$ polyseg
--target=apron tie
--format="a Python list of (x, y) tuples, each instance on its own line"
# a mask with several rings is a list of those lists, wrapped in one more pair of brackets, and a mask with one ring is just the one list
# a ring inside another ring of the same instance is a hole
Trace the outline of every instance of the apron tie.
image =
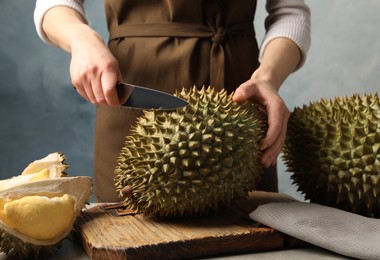
[(206, 25), (200, 24), (169, 22), (124, 24), (117, 26), (111, 27), (109, 32), (110, 36), (109, 41), (131, 37), (177, 37), (200, 38), (209, 38), (211, 42), (210, 59), (210, 85), (216, 88), (224, 88), (225, 57), (224, 48), (224, 38), (231, 35), (238, 36), (245, 36), (254, 37), (255, 35), (252, 21), (247, 21), (226, 26), (222, 26), (219, 22), (217, 26), (209, 22)]
[(210, 54), (210, 86), (217, 88), (225, 88), (224, 82), (225, 64), (225, 60), (224, 49), (222, 43), (227, 32), (227, 28), (225, 28), (217, 21), (218, 25), (213, 25), (209, 20), (208, 25), (213, 34), (211, 38), (212, 44)]
[(214, 34), (213, 35), (211, 38), (212, 43), (221, 44), (224, 38), (227, 33), (227, 28), (225, 28), (221, 26), (220, 26), (215, 30), (212, 28)]

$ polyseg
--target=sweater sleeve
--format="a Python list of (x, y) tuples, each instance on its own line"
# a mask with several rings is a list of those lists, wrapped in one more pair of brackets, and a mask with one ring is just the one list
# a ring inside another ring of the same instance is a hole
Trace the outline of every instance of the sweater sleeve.
[(303, 0), (267, 0), (266, 8), (268, 13), (265, 23), (266, 34), (265, 35), (261, 45), (259, 57), (259, 61), (261, 61), (266, 47), (270, 41), (276, 38), (281, 37), (287, 38), (294, 42), (300, 49), (302, 54), (302, 59), (296, 70), (303, 66), (311, 43), (311, 38), (310, 31), (311, 33), (310, 11), (309, 7), (305, 4)]
[(87, 23), (87, 20), (83, 4), (85, 0), (36, 0), (36, 4), (34, 12), (34, 20), (35, 26), (37, 33), (39, 36), (45, 43), (52, 44), (47, 37), (42, 28), (42, 23), (45, 13), (50, 9), (57, 6), (63, 6), (71, 8), (79, 13), (85, 20)]

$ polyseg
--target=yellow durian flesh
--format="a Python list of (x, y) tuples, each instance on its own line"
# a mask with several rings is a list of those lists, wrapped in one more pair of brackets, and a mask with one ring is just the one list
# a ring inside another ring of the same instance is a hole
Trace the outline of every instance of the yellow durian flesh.
[(37, 257), (41, 251), (49, 250), (51, 246), (58, 245), (64, 239), (70, 235), (75, 221), (91, 195), (92, 182), (90, 177), (85, 176), (71, 177), (65, 177), (63, 170), (67, 168), (67, 165), (63, 165), (63, 157), (59, 153), (48, 155), (49, 160), (43, 160), (40, 165), (38, 161), (33, 162), (33, 167), (27, 167), (28, 170), (22, 174), (9, 179), (0, 181), (0, 251), (13, 255), (21, 257), (26, 257), (32, 254)]
[[(92, 182), (90, 177), (81, 176), (75, 177), (67, 177), (55, 179), (40, 180), (22, 184), (5, 190), (0, 191), (0, 206), (2, 210), (0, 214), (0, 229), (3, 229), (26, 242), (42, 245), (53, 245), (61, 240), (70, 233), (75, 220), (88, 200), (91, 194), (91, 190)], [(55, 223), (62, 220), (65, 224), (70, 218), (70, 225), (64, 224), (59, 224), (68, 227), (65, 233), (61, 232), (60, 234), (50, 235), (53, 238), (43, 239), (37, 237), (29, 236), (31, 234), (23, 234), (21, 230), (17, 230), (14, 225), (17, 222), (19, 226), (23, 226), (19, 223), (25, 222), (24, 226), (27, 226), (33, 215), (36, 224), (40, 220), (43, 227), (46, 231), (48, 225), (57, 225)], [(28, 213), (17, 217), (17, 220), (13, 220), (13, 224), (4, 215), (7, 205), (19, 208), (20, 214), (22, 205), (32, 206), (27, 209)], [(67, 217), (60, 216), (59, 219), (53, 217), (58, 215), (54, 211), (64, 212), (61, 215), (72, 215)], [(33, 206), (27, 204), (34, 204)], [(46, 222), (53, 222), (49, 224)]]
[(53, 239), (61, 236), (65, 234), (67, 230), (71, 228), (72, 221), (75, 216), (75, 198), (70, 195), (66, 194), (61, 197), (55, 197), (51, 198), (44, 196), (28, 196), (4, 203), (0, 212), (0, 217), (8, 227), (17, 231), (24, 235), (34, 239), (45, 240)]

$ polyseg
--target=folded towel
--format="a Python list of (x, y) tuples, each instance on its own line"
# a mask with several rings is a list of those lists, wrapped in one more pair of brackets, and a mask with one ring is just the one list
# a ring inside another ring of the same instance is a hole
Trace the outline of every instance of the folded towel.
[(315, 245), (346, 256), (362, 259), (380, 259), (380, 220), (366, 217), (344, 211), (338, 209), (307, 202), (282, 202), (278, 203), (271, 203), (260, 206), (250, 214), (250, 218), (262, 224), (299, 239)]

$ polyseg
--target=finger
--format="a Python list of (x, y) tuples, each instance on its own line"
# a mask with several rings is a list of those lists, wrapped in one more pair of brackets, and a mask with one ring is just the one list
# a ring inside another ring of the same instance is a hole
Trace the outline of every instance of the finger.
[(93, 92), (91, 82), (90, 82), (85, 85), (84, 84), (83, 91), (84, 91), (86, 96), (87, 96), (89, 101), (93, 104), (96, 105), (97, 103), (95, 96)]
[(282, 129), (283, 117), (283, 113), (282, 113), (278, 111), (283, 111), (283, 107), (279, 104), (277, 102), (273, 102), (273, 103), (267, 106), (266, 109), (268, 117), (268, 128), (267, 133), (264, 139), (263, 138), (260, 144), (261, 149), (264, 150), (269, 147), (272, 146), (280, 134)]
[(251, 98), (251, 97), (255, 96), (256, 88), (248, 81), (243, 83), (235, 90), (233, 97), (232, 97), (234, 102), (244, 102)]
[(76, 89), (79, 94), (88, 101), (94, 104), (96, 103), (96, 100), (93, 93), (91, 89), (91, 81), (89, 75), (84, 71), (77, 69), (74, 68), (71, 62), (70, 71), (71, 79), (72, 83)]
[(83, 85), (77, 85), (79, 86), (74, 86), (74, 87), (79, 94), (81, 96), (85, 99), (90, 102), (90, 100), (87, 95), (82, 86)]
[(102, 86), (100, 78), (94, 78), (92, 82), (92, 86), (91, 87), (92, 91), (94, 94), (96, 102), (96, 104), (105, 104), (107, 103), (104, 95)]
[(275, 164), (278, 156), (279, 156), (285, 143), (287, 127), (287, 123), (289, 118), (289, 113), (285, 112), (284, 117), (283, 115), (282, 125), (280, 133), (275, 141), (272, 146), (265, 150), (262, 157), (262, 163), (267, 167), (268, 167)]
[(101, 84), (103, 89), (105, 100), (108, 105), (115, 106), (120, 105), (120, 101), (118, 97), (116, 86), (117, 82), (121, 77), (120, 77), (118, 72), (115, 72), (111, 70), (107, 70), (102, 73), (101, 80)]
[(78, 73), (77, 74), (71, 73), (71, 80), (74, 87), (79, 94), (85, 99), (90, 102), (91, 102), (90, 98), (87, 94), (85, 90), (85, 85), (88, 85), (87, 78), (82, 74), (77, 75)]
[(265, 150), (264, 151), (263, 155), (262, 153), (261, 161), (265, 168), (267, 168), (276, 163), (278, 155), (280, 154), (283, 144), (280, 135), (279, 138), (275, 141), (273, 145)]
[(105, 100), (103, 92), (100, 81), (100, 71), (97, 65), (88, 65), (85, 72), (83, 76), (84, 82), (86, 82), (85, 87), (85, 91), (90, 100), (91, 103), (95, 105), (105, 103)]

